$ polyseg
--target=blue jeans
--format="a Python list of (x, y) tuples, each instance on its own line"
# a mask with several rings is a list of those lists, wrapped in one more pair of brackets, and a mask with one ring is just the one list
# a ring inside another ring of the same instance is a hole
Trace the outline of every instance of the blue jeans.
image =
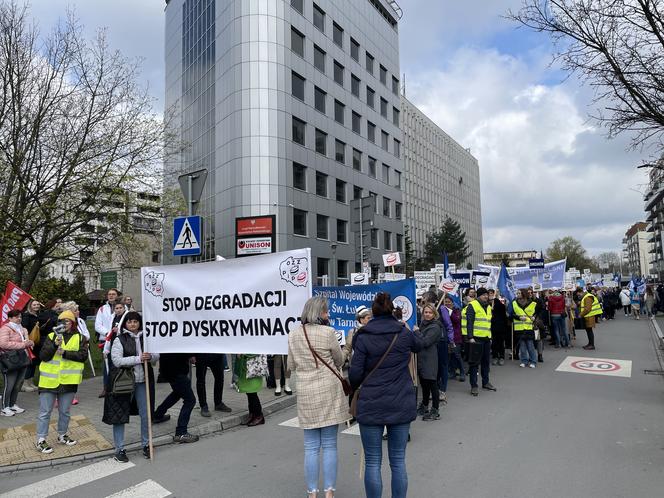
[(447, 387), (449, 375), (449, 354), (448, 347), (449, 343), (446, 339), (446, 341), (439, 341), (438, 346), (438, 384), (440, 391), (445, 392), (447, 391)]
[[(141, 434), (142, 446), (147, 446), (149, 441), (148, 434), (148, 418), (147, 407), (146, 386), (145, 382), (135, 384), (134, 396), (137, 404), (141, 423)], [(124, 450), (124, 434), (125, 424), (113, 424), (113, 438), (116, 451)]]
[(551, 315), (551, 317), (553, 328), (553, 334), (556, 346), (569, 346), (569, 338), (567, 332), (567, 319), (566, 315)]
[(533, 364), (537, 364), (537, 353), (535, 349), (534, 342), (533, 338), (529, 338), (521, 337), (519, 344), (519, 355), (521, 363), (528, 364), (529, 362)]
[(67, 433), (70, 416), (70, 408), (76, 392), (59, 393), (49, 392), (41, 392), (39, 395), (39, 414), (37, 420), (37, 439), (47, 439), (51, 413), (53, 409), (56, 399), (58, 400), (58, 409), (59, 415), (57, 427), (57, 431), (59, 435), (63, 435)]
[[(382, 445), (383, 425), (368, 425), (360, 424), (360, 433), (365, 456), (365, 476), (364, 481), (366, 498), (381, 498), (383, 489), (381, 472), (382, 458)], [(403, 498), (407, 497), (408, 480), (405, 462), (406, 449), (410, 423), (387, 426), (387, 434), (388, 454), (391, 471), (391, 484), (392, 498)]]
[(308, 493), (313, 493), (318, 491), (319, 474), (319, 458), (321, 447), (322, 449), (323, 490), (326, 492), (329, 490), (335, 490), (337, 475), (337, 443), (338, 425), (333, 425), (320, 428), (312, 429), (304, 429), (304, 465), (305, 481)]
[(459, 376), (462, 381), (465, 380), (465, 373), (463, 360), (462, 353), (462, 344), (455, 344), (454, 351), (451, 357), (451, 364), (452, 372), (454, 373), (453, 377), (457, 377), (455, 373), (458, 368), (459, 371)]

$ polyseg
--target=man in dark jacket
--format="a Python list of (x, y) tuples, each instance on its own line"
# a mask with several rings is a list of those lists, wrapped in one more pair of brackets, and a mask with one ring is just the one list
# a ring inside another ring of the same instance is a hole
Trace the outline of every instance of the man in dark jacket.
[(185, 443), (198, 442), (199, 436), (188, 433), (188, 425), (192, 411), (195, 405), (196, 401), (189, 376), (189, 370), (190, 360), (192, 355), (184, 353), (170, 353), (160, 355), (160, 375), (170, 384), (172, 391), (164, 400), (155, 411), (153, 422), (158, 423), (165, 422), (171, 418), (166, 412), (182, 398), (183, 404), (180, 410), (175, 434), (173, 438), (174, 442)]
[(506, 338), (508, 334), (508, 327), (507, 312), (505, 304), (495, 294), (495, 290), (489, 288), (489, 304), (492, 308), (491, 329), (491, 335), (492, 365), (504, 365), (505, 361), (505, 348)]

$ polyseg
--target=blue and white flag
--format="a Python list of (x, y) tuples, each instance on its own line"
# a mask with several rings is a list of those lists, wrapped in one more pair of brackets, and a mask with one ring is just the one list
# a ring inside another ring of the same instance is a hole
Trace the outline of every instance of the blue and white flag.
[(510, 276), (504, 263), (501, 266), (497, 285), (498, 289), (502, 296), (504, 296), (508, 304), (516, 299), (516, 289), (513, 281), (511, 276)]

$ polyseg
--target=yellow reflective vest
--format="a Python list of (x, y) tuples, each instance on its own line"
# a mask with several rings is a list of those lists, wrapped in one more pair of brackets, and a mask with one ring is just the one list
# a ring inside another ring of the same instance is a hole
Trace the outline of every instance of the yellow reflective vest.
[[(586, 293), (583, 297), (580, 304), (581, 308), (580, 309), (580, 315), (586, 318), (594, 316), (601, 315), (603, 312), (601, 305), (597, 297), (590, 293)], [(592, 307), (588, 313), (584, 315), (585, 310), (584, 305), (586, 298), (591, 296), (593, 299)]]
[(533, 318), (537, 304), (534, 300), (524, 309), (519, 305), (517, 301), (514, 301), (512, 305), (514, 313), (519, 319), (523, 316), (530, 318), (525, 321), (517, 320), (514, 321), (514, 331), (517, 332), (533, 331)]
[(462, 335), (467, 336), (468, 334), (467, 321), (467, 310), (468, 306), (472, 306), (475, 312), (475, 318), (473, 328), (473, 336), (480, 338), (491, 338), (491, 324), (492, 310), (491, 306), (487, 306), (486, 311), (477, 300), (473, 300), (462, 311)]
[[(55, 389), (61, 385), (77, 385), (82, 382), (82, 378), (84, 363), (65, 359), (56, 353), (50, 361), (40, 363), (40, 371), (38, 387), (46, 389)], [(67, 343), (63, 342), (60, 347), (65, 351), (78, 351), (80, 347), (81, 335), (78, 333), (72, 335)], [(55, 333), (49, 333), (49, 339), (54, 340)]]

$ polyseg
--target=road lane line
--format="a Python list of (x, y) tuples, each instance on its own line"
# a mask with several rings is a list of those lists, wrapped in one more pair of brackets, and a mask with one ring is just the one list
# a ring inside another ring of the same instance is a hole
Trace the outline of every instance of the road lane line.
[(108, 496), (105, 498), (164, 498), (173, 494), (154, 481), (150, 479)]

